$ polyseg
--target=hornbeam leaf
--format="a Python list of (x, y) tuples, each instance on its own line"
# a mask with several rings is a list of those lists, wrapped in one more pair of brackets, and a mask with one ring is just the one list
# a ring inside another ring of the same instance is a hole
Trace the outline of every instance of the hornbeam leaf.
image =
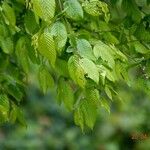
[(92, 47), (88, 41), (84, 39), (78, 39), (77, 42), (77, 48), (79, 55), (85, 58), (92, 59), (90, 60), (95, 60), (96, 59), (93, 53)]
[(84, 117), (85, 123), (89, 128), (93, 129), (97, 116), (97, 108), (94, 104), (93, 106), (92, 103), (90, 99), (82, 99), (83, 103), (82, 101), (81, 108), (82, 112)]
[(93, 51), (94, 49), (94, 54), (97, 59), (100, 57), (103, 58), (101, 59), (105, 61), (109, 64), (107, 65), (112, 68), (112, 70), (115, 65), (115, 63), (112, 49), (107, 45), (104, 43), (100, 41), (95, 45)]
[(36, 19), (34, 13), (31, 11), (27, 11), (26, 15), (25, 13), (24, 22), (25, 28), (27, 33), (31, 34), (31, 35), (36, 33), (39, 27), (36, 21)]
[(11, 54), (13, 52), (14, 48), (14, 43), (12, 39), (13, 38), (7, 37), (9, 38), (6, 38), (0, 41), (0, 45), (3, 51), (7, 54)]
[(23, 94), (21, 90), (17, 84), (10, 84), (5, 86), (5, 91), (6, 89), (7, 93), (13, 97), (19, 102), (22, 100)]
[(82, 60), (81, 58), (79, 62), (87, 76), (88, 77), (90, 78), (98, 84), (99, 82), (99, 72), (97, 66), (90, 60), (86, 58), (83, 58)]
[(56, 57), (55, 43), (52, 36), (48, 31), (44, 31), (44, 33), (43, 33), (39, 36), (38, 43), (38, 51), (45, 57), (50, 61), (53, 66), (55, 65)]
[(145, 54), (150, 52), (150, 50), (149, 50), (142, 44), (138, 41), (137, 41), (133, 43), (133, 45), (135, 49), (135, 51), (139, 52), (137, 53)]
[(101, 100), (101, 107), (103, 107), (110, 115), (110, 105), (107, 100), (106, 101), (103, 97)]
[(111, 91), (108, 86), (105, 86), (105, 91), (108, 97), (112, 100), (112, 95)]
[(79, 62), (79, 60), (78, 56), (74, 55), (72, 56), (71, 56), (68, 62), (68, 68), (70, 76), (74, 82), (78, 84), (80, 87), (84, 88), (86, 83), (86, 80), (84, 76), (85, 74), (85, 72), (81, 66)]
[(45, 21), (47, 22), (51, 22), (49, 21), (54, 17), (56, 5), (55, 0), (32, 0), (33, 5), (33, 9), (34, 13)]
[(61, 22), (57, 22), (55, 23), (54, 23), (51, 29), (51, 34), (53, 35), (56, 45), (57, 45), (56, 50), (57, 50), (59, 54), (61, 54), (64, 46), (65, 46), (67, 39), (67, 31), (65, 25)]
[(59, 101), (64, 103), (65, 107), (70, 111), (74, 110), (73, 109), (74, 101), (74, 94), (73, 90), (68, 81), (65, 81), (65, 79), (61, 77), (60, 78), (58, 82), (57, 95)]
[(28, 73), (29, 71), (29, 62), (28, 53), (26, 45), (26, 38), (25, 37), (21, 37), (17, 42), (16, 47), (16, 54), (20, 64), (21, 64), (22, 67), (25, 72)]
[(56, 71), (60, 76), (69, 77), (68, 65), (67, 61), (66, 61), (62, 59), (57, 58), (56, 60), (55, 69)]
[(80, 107), (79, 107), (75, 110), (74, 115), (74, 121), (76, 125), (80, 126), (80, 127), (82, 130), (83, 132), (84, 128), (84, 118), (83, 113)]
[(14, 26), (16, 25), (16, 17), (14, 9), (6, 2), (4, 2), (2, 6), (2, 9), (7, 20), (8, 20), (8, 24), (12, 24), (10, 25)]
[(50, 88), (54, 87), (54, 79), (53, 78), (45, 66), (41, 66), (39, 69), (38, 75), (38, 79), (39, 81), (40, 87), (44, 94), (47, 92), (48, 88)]
[(104, 14), (104, 18), (106, 22), (108, 22), (110, 18), (109, 10), (107, 4), (104, 2), (102, 2), (98, 0), (94, 0), (89, 2), (87, 1), (86, 0), (83, 4), (84, 9), (86, 12), (87, 13), (93, 16), (99, 16), (103, 14)]
[(83, 10), (79, 2), (77, 1), (79, 0), (66, 0), (64, 4), (64, 9), (66, 9), (66, 16), (71, 19), (76, 20), (77, 20), (77, 21), (82, 19), (83, 17)]
[(98, 90), (93, 88), (86, 88), (86, 92), (85, 90), (86, 94), (86, 99), (89, 99), (91, 104), (97, 107), (101, 106), (100, 105), (100, 95)]
[(0, 124), (5, 122), (9, 120), (9, 112), (10, 106), (8, 98), (6, 94), (0, 94)]

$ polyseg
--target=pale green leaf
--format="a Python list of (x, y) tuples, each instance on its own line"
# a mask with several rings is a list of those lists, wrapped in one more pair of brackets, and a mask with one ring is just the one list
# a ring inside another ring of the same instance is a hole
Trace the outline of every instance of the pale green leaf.
[(70, 76), (74, 82), (78, 84), (80, 87), (84, 88), (86, 83), (86, 80), (84, 76), (85, 74), (85, 72), (81, 66), (79, 62), (79, 60), (78, 56), (74, 55), (72, 56), (71, 56), (68, 62), (68, 68)]
[(105, 86), (105, 91), (108, 97), (112, 100), (112, 95), (111, 91), (108, 86)]
[(33, 9), (34, 13), (45, 21), (47, 22), (51, 22), (49, 21), (54, 17), (55, 13), (56, 5), (55, 0), (32, 0), (33, 5)]
[(78, 39), (77, 42), (77, 48), (79, 55), (85, 58), (92, 59), (90, 60), (95, 60), (96, 59), (93, 53), (93, 51), (92, 47), (88, 41), (84, 39)]
[(44, 33), (43, 33), (39, 36), (38, 43), (38, 51), (45, 57), (50, 61), (53, 66), (55, 65), (56, 57), (55, 43), (52, 36), (48, 31), (44, 31)]
[(90, 60), (86, 58), (82, 58), (82, 60), (81, 58), (79, 62), (83, 69), (86, 74), (86, 76), (90, 78), (98, 84), (99, 82), (99, 72), (97, 66)]
[(64, 9), (66, 9), (66, 16), (71, 19), (76, 20), (77, 20), (77, 21), (82, 19), (83, 17), (83, 11), (82, 7), (78, 1), (79, 0), (66, 0), (64, 4)]
[(67, 31), (65, 25), (61, 22), (57, 21), (59, 22), (54, 23), (51, 29), (51, 33), (54, 38), (56, 45), (57, 46), (56, 49), (59, 54), (61, 54), (64, 47), (67, 41)]
[(102, 58), (102, 60), (107, 62), (109, 67), (111, 67), (113, 69), (115, 65), (115, 63), (112, 49), (107, 45), (104, 43), (100, 41), (95, 45), (93, 51), (94, 49), (94, 54), (97, 59), (100, 57)]

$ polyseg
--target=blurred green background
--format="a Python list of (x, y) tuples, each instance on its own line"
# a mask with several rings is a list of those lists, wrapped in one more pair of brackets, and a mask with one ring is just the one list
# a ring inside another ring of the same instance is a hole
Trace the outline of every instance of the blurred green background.
[[(55, 97), (55, 93), (56, 92), (52, 91), (48, 94), (44, 96), (37, 87), (36, 79), (33, 77), (31, 77), (31, 81), (29, 86), (27, 88), (27, 94), (23, 103), (23, 108), (25, 116), (27, 123), (27, 128), (21, 126), (16, 124), (17, 125), (4, 124), (0, 129), (0, 150), (66, 150), (150, 150), (150, 102), (149, 97), (145, 88), (143, 80), (139, 80), (136, 84), (133, 84), (134, 88), (129, 87), (122, 83), (117, 90), (119, 95), (124, 101), (115, 101), (111, 103), (111, 111), (110, 115), (104, 108), (101, 108), (99, 112), (99, 116), (93, 131), (86, 129), (84, 133), (74, 124), (73, 120), (73, 116), (62, 107), (64, 106), (59, 106), (56, 102)], [(140, 82), (144, 86), (138, 86)], [(148, 83), (147, 81), (144, 83)]]

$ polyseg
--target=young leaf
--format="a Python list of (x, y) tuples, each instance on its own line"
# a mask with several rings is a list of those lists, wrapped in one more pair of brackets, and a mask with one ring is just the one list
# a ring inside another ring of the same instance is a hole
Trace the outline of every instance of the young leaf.
[(102, 60), (107, 62), (109, 67), (111, 67), (113, 70), (115, 63), (113, 53), (111, 48), (107, 45), (100, 41), (94, 46), (94, 54), (97, 59), (100, 57), (102, 58)]
[(136, 52), (143, 54), (149, 53), (150, 51), (150, 50), (149, 50), (142, 44), (138, 41), (137, 41), (133, 43), (133, 45), (135, 49)]
[(84, 39), (78, 39), (77, 42), (77, 48), (79, 55), (85, 58), (87, 58), (91, 60), (96, 60), (96, 59), (93, 53), (92, 47), (88, 41)]
[(50, 61), (53, 66), (55, 65), (56, 57), (55, 43), (52, 36), (48, 31), (44, 31), (44, 33), (43, 33), (39, 36), (38, 43), (38, 51), (45, 57)]
[(108, 86), (105, 86), (105, 91), (108, 97), (112, 100), (112, 95), (111, 91)]
[(74, 101), (74, 94), (73, 90), (70, 85), (68, 81), (65, 81), (65, 79), (61, 77), (62, 78), (59, 78), (57, 90), (57, 96), (59, 101), (64, 103), (65, 107), (70, 111), (74, 110), (73, 109)]
[(82, 67), (84, 71), (88, 78), (89, 77), (90, 78), (98, 84), (99, 82), (99, 72), (97, 66), (90, 60), (86, 58), (83, 58), (82, 60), (81, 58), (79, 62)]
[(13, 52), (14, 48), (14, 43), (11, 37), (8, 37), (0, 41), (0, 45), (3, 51), (7, 54), (11, 54)]
[(107, 99), (106, 101), (103, 97), (101, 100), (101, 108), (102, 106), (105, 110), (106, 108), (106, 110), (110, 115), (110, 105), (107, 101)]
[(84, 116), (85, 123), (89, 128), (93, 129), (97, 116), (97, 108), (94, 104), (93, 106), (92, 103), (90, 99), (85, 99), (81, 100), (84, 102), (81, 104), (81, 109)]
[(91, 105), (95, 105), (93, 106), (98, 107), (100, 106), (100, 95), (98, 90), (93, 88), (86, 88), (86, 92), (85, 90), (86, 94), (86, 99), (90, 100)]
[(82, 111), (80, 107), (79, 107), (75, 110), (74, 115), (74, 121), (76, 125), (80, 126), (80, 127), (82, 130), (83, 132), (84, 128), (84, 116)]
[(61, 22), (58, 22), (54, 23), (51, 29), (51, 33), (54, 38), (56, 45), (56, 49), (59, 55), (60, 53), (61, 55), (64, 46), (65, 46), (67, 39), (67, 31), (65, 25)]
[(4, 3), (3, 1), (2, 9), (7, 20), (8, 20), (7, 24), (9, 25), (9, 24), (13, 26), (17, 25), (16, 24), (16, 16), (13, 8), (5, 1)]
[(0, 123), (2, 123), (6, 121), (8, 121), (9, 110), (10, 108), (9, 101), (7, 95), (3, 94), (0, 94)]
[(41, 66), (39, 69), (38, 76), (39, 83), (42, 91), (43, 91), (44, 95), (47, 91), (49, 87), (50, 88), (54, 87), (54, 79), (53, 78), (45, 66)]
[(81, 66), (79, 62), (79, 60), (78, 56), (74, 55), (70, 57), (68, 63), (68, 68), (70, 76), (74, 82), (78, 84), (80, 87), (84, 88), (86, 83), (86, 80), (84, 76), (85, 74), (85, 72)]
[(69, 18), (77, 21), (82, 19), (83, 17), (83, 10), (79, 2), (77, 1), (79, 0), (66, 0), (64, 3), (64, 9), (66, 9), (66, 16)]
[(47, 22), (51, 22), (49, 21), (54, 17), (56, 5), (55, 0), (32, 0), (34, 13), (45, 21)]
[(16, 54), (20, 64), (21, 64), (22, 67), (26, 74), (27, 73), (29, 72), (29, 62), (28, 53), (26, 45), (26, 38), (24, 37), (19, 37), (21, 38), (17, 41), (16, 48)]

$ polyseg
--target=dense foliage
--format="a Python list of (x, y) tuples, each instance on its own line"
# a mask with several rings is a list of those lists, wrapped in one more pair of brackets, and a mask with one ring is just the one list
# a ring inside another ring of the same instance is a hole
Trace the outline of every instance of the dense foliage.
[(110, 0), (106, 1), (92, 0), (25, 0), (5, 0), (0, 2), (0, 90), (0, 122), (15, 122), (17, 119), (20, 123), (25, 124), (20, 107), (28, 79), (27, 77), (33, 64), (39, 67), (37, 75), (41, 89), (45, 94), (49, 88), (57, 88), (57, 99), (59, 104), (63, 103), (68, 110), (73, 112), (75, 123), (80, 126), (83, 130), (85, 126), (93, 128), (96, 119), (97, 113), (99, 107), (105, 107), (110, 113), (109, 105), (109, 101), (115, 99), (121, 100), (116, 90), (119, 82), (122, 81), (132, 87), (132, 83), (128, 76), (129, 69), (136, 68), (135, 72), (139, 72), (135, 80), (142, 79), (142, 86), (149, 90), (149, 75), (150, 68), (149, 64), (150, 52), (150, 4), (149, 0)]

